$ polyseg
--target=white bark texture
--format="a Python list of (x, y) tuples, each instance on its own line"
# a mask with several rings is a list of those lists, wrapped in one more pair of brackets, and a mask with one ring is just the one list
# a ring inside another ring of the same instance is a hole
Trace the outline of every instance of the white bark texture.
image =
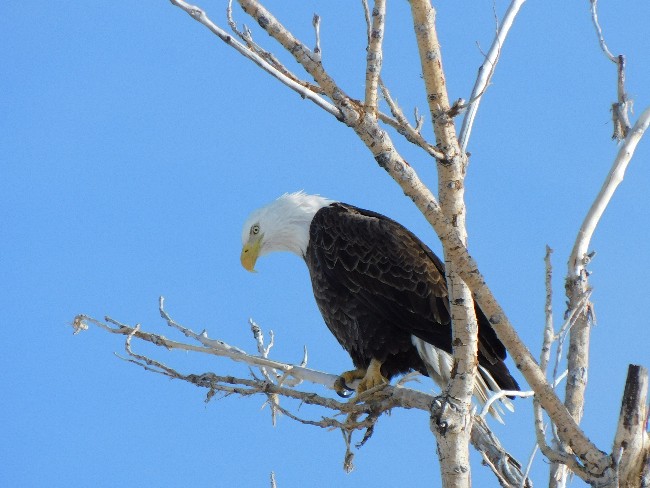
[[(471, 403), (477, 366), (478, 331), (471, 292), (456, 272), (456, 264), (447, 258), (449, 252), (445, 246), (444, 251), (453, 329), (454, 359), (454, 374), (446, 392), (448, 396), (446, 402), (432, 412), (431, 428), (436, 435), (443, 486), (447, 488), (471, 486), (471, 471), (469, 461), (469, 437), (471, 429)], [(464, 183), (466, 160), (460, 150), (453, 120), (448, 114), (450, 107), (442, 63), (442, 56), (435, 26), (435, 11), (427, 0), (411, 0), (411, 8), (428, 104), (437, 144), (444, 154), (444, 159), (438, 162), (438, 189), (442, 210), (446, 219), (453, 224), (461, 241), (466, 244), (467, 234), (465, 224)]]

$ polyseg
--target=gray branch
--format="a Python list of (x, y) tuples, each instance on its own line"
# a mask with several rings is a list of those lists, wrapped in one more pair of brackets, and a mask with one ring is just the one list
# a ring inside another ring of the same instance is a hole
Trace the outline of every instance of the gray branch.
[[(223, 341), (209, 338), (206, 330), (199, 334), (175, 321), (163, 308), (164, 301), (161, 296), (159, 304), (161, 315), (169, 327), (198, 342), (199, 346), (171, 340), (159, 334), (143, 331), (140, 325), (130, 326), (108, 317), (103, 321), (84, 315), (77, 315), (72, 322), (75, 335), (93, 325), (109, 333), (126, 336), (125, 346), (128, 357), (124, 359), (149, 371), (187, 382), (208, 390), (206, 402), (216, 394), (247, 396), (258, 395), (266, 396), (274, 414), (280, 413), (303, 423), (329, 429), (338, 427), (349, 435), (356, 430), (365, 430), (363, 443), (371, 436), (377, 419), (383, 414), (395, 408), (416, 409), (429, 413), (437, 397), (402, 386), (388, 386), (376, 388), (345, 402), (311, 392), (302, 391), (290, 386), (284, 381), (285, 377), (295, 378), (298, 384), (305, 381), (334, 390), (334, 382), (339, 376), (304, 367), (272, 360), (268, 358), (269, 347), (258, 334), (254, 338), (256, 347), (263, 352), (260, 356), (252, 355)], [(133, 338), (171, 350), (176, 349), (223, 357), (259, 368), (281, 372), (284, 376), (280, 378), (270, 375), (260, 378), (242, 378), (210, 372), (199, 374), (183, 374), (157, 360), (135, 353), (132, 349)], [(486, 458), (486, 463), (499, 479), (509, 480), (505, 486), (533, 486), (523, 475), (520, 464), (504, 449), (483, 419), (475, 415), (472, 433), (472, 444)], [(301, 418), (279, 404), (278, 397), (296, 400), (302, 403), (317, 406), (334, 412), (331, 416), (313, 420)], [(347, 465), (351, 466), (352, 454), (347, 448), (346, 453)], [(348, 417), (343, 421), (334, 418), (341, 413)]]

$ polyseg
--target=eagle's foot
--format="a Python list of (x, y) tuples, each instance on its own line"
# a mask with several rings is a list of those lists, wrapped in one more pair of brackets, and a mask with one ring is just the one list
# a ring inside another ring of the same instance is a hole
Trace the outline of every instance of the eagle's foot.
[[(381, 385), (388, 383), (388, 379), (381, 374), (381, 367), (382, 363), (378, 360), (372, 359), (367, 369), (357, 369), (345, 372), (340, 375), (334, 383), (334, 387), (338, 395), (344, 398), (350, 397), (355, 392), (359, 394)], [(356, 380), (361, 380), (355, 390), (349, 386)]]
[(390, 381), (381, 374), (381, 369), (382, 363), (376, 359), (372, 359), (368, 368), (363, 378), (357, 388), (357, 394), (360, 394), (375, 387), (386, 384)]
[(355, 390), (348, 385), (352, 383), (357, 380), (363, 379), (366, 375), (367, 369), (356, 369), (354, 370), (348, 371), (341, 374), (337, 379), (334, 384), (334, 388), (338, 395), (344, 398), (348, 398), (353, 394)]

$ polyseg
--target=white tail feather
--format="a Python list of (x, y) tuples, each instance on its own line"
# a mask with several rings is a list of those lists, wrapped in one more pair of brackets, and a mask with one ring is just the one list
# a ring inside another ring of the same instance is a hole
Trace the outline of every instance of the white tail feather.
[[(444, 390), (451, 379), (451, 374), (453, 366), (453, 357), (448, 353), (412, 335), (412, 342), (415, 346), (426, 367), (430, 377)], [(485, 368), (479, 366), (482, 374), (477, 374), (475, 379), (474, 396), (482, 406), (485, 404), (490, 396), (495, 392), (501, 391), (495, 380)], [(504, 413), (499, 404), (495, 401), (490, 407), (489, 413), (500, 423), (504, 423), (501, 417)], [(514, 407), (511, 401), (506, 396), (500, 399), (501, 404), (510, 411), (514, 411)]]

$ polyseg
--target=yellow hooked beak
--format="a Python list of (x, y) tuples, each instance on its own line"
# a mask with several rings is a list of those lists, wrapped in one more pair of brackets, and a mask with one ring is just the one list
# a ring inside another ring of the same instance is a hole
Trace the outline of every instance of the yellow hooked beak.
[(256, 272), (254, 268), (260, 252), (262, 236), (256, 236), (255, 238), (248, 241), (243, 247), (240, 258), (242, 266), (249, 272)]

